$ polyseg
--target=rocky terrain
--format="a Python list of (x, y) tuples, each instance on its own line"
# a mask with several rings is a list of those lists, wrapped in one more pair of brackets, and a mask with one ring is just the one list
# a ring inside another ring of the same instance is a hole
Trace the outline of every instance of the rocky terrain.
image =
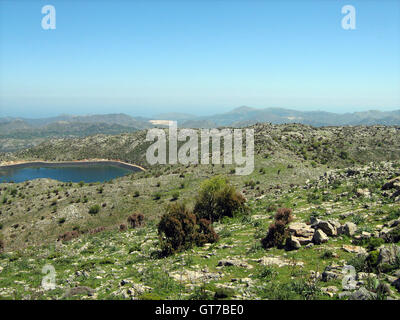
[[(173, 165), (148, 167), (142, 151), (146, 149), (145, 131), (114, 136), (100, 135), (83, 138), (51, 140), (29, 150), (1, 155), (1, 161), (20, 159), (64, 160), (102, 157), (122, 160), (146, 166), (149, 170), (101, 184), (69, 183), (43, 179), (19, 183), (1, 183), (0, 188), (0, 229), (3, 248), (0, 257), (0, 297), (7, 299), (357, 299), (400, 299), (400, 129), (396, 127), (373, 126), (369, 127), (333, 127), (317, 128), (301, 125), (255, 125), (255, 171), (249, 176), (234, 175), (234, 165), (205, 165), (191, 166)], [(189, 249), (166, 257), (160, 257), (160, 240), (157, 233), (157, 224), (167, 204), (183, 201), (192, 208), (201, 182), (215, 175), (226, 176), (247, 200), (248, 212), (214, 222), (213, 226), (219, 237), (219, 242)], [(267, 234), (277, 208), (292, 208), (293, 220), (288, 226), (289, 237), (284, 248), (263, 248), (261, 241)], [(46, 265), (54, 266), (56, 287), (46, 291), (41, 285), (44, 275), (42, 268)], [(145, 225), (135, 228), (127, 227), (127, 217), (134, 212), (143, 213)]]
[(260, 123), (282, 124), (289, 123), (295, 123), (316, 126), (352, 126), (373, 125), (400, 126), (400, 110), (384, 112), (375, 110), (342, 114), (318, 111), (307, 112), (278, 108), (271, 108), (259, 109), (248, 107), (239, 107), (229, 112), (205, 116), (196, 116), (188, 114), (172, 113), (160, 114), (150, 118), (134, 117), (124, 114), (88, 115), (84, 116), (64, 115), (54, 117), (34, 119), (6, 117), (0, 119), (0, 152), (13, 152), (33, 147), (51, 138), (65, 138), (84, 137), (99, 134), (113, 135), (134, 132), (138, 130), (154, 127), (148, 120), (154, 119), (165, 120), (176, 120), (181, 128), (214, 128), (224, 126), (243, 127)]

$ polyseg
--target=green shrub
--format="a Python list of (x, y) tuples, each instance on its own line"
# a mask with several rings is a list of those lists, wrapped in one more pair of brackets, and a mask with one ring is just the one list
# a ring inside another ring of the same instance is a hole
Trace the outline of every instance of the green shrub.
[(270, 224), (267, 235), (265, 238), (261, 239), (261, 243), (264, 248), (270, 248), (272, 247), (283, 248), (287, 238), (289, 237), (289, 232), (286, 224), (282, 221), (278, 220)]
[(289, 235), (288, 225), (293, 219), (292, 214), (292, 210), (288, 208), (279, 208), (275, 215), (275, 222), (271, 223), (269, 227), (268, 232), (265, 238), (261, 239), (261, 243), (263, 247), (267, 249), (272, 247), (283, 248)]
[(194, 210), (195, 213), (198, 218), (204, 218), (211, 221), (219, 221), (223, 216), (232, 217), (235, 212), (239, 212), (243, 213), (248, 211), (245, 205), (245, 199), (242, 194), (237, 191), (225, 178), (218, 176), (202, 182), (199, 194), (196, 198)]
[(167, 209), (167, 213), (162, 216), (158, 226), (158, 232), (163, 254), (168, 255), (190, 248), (196, 243), (196, 217), (183, 203), (174, 203), (176, 204), (169, 205)]
[(210, 222), (205, 219), (199, 219), (182, 203), (175, 203), (169, 205), (167, 208), (167, 213), (163, 215), (158, 225), (158, 232), (163, 255), (170, 255), (174, 253), (188, 249), (195, 245), (202, 245), (209, 242), (214, 242), (218, 240), (218, 236), (213, 229)]
[(379, 247), (385, 242), (384, 239), (380, 238), (370, 238), (368, 242), (367, 247), (369, 251), (373, 251), (377, 249)]
[(198, 231), (196, 242), (197, 245), (200, 246), (204, 245), (206, 243), (214, 243), (218, 241), (219, 240), (219, 236), (218, 235), (214, 230), (212, 226), (210, 221), (206, 219), (199, 219), (198, 222)]
[(100, 208), (101, 207), (97, 204), (93, 205), (89, 208), (89, 214), (97, 214), (99, 212)]
[(3, 240), (1, 238), (0, 241), (0, 252), (1, 254), (4, 250), (5, 245)]

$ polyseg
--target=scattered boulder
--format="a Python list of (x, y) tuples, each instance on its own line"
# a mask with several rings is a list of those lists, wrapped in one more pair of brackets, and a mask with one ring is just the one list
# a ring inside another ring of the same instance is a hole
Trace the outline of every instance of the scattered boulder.
[(313, 243), (317, 244), (321, 244), (326, 242), (330, 239), (329, 238), (322, 230), (318, 229), (319, 230), (316, 230), (313, 236), (313, 240), (312, 238)]
[(331, 280), (338, 279), (342, 279), (343, 277), (343, 272), (342, 274), (343, 267), (336, 264), (332, 264), (332, 265), (327, 266), (322, 274), (322, 281), (326, 282)]
[(362, 287), (352, 293), (349, 297), (350, 300), (374, 300), (377, 298), (377, 294), (369, 291), (364, 287)]
[(292, 235), (291, 239), (295, 242), (297, 242), (301, 245), (306, 245), (312, 242), (313, 235), (315, 230), (308, 225), (304, 223), (296, 222), (298, 223), (291, 223), (289, 226), (289, 231)]
[(303, 266), (304, 264), (303, 262), (299, 261), (290, 261), (286, 259), (279, 257), (266, 257), (266, 256), (259, 259), (253, 260), (260, 264), (266, 266), (277, 265), (275, 266), (281, 267), (286, 266), (293, 263), (298, 266)]
[(392, 244), (394, 245), (385, 246), (379, 249), (378, 264), (379, 265), (377, 266), (386, 264), (390, 265), (394, 265), (399, 258), (400, 256), (400, 246), (399, 246)]
[(314, 233), (314, 229), (312, 228), (308, 225), (305, 223), (297, 222), (295, 223), (290, 223), (289, 226), (289, 231), (297, 237), (301, 237), (305, 238), (312, 237)]
[(371, 195), (369, 190), (367, 189), (369, 188), (362, 189), (360, 188), (356, 190), (356, 195), (359, 197), (364, 197), (369, 198), (370, 196)]
[(367, 254), (367, 250), (364, 248), (359, 246), (343, 245), (342, 248), (345, 251), (350, 253), (363, 254)]
[(339, 228), (338, 229), (338, 234), (344, 234), (348, 236), (353, 236), (357, 230), (357, 225), (351, 222), (346, 222), (344, 225)]
[(297, 237), (293, 236), (291, 236), (286, 240), (286, 244), (285, 249), (288, 250), (297, 250), (301, 248), (301, 245)]
[(82, 295), (93, 296), (95, 292), (95, 290), (89, 287), (85, 286), (79, 286), (71, 288), (65, 293), (64, 297), (70, 297), (78, 295)]
[(319, 229), (323, 231), (326, 235), (331, 236), (336, 236), (337, 234), (337, 228), (327, 221), (322, 220), (317, 223), (318, 224), (313, 225), (314, 228), (318, 230)]

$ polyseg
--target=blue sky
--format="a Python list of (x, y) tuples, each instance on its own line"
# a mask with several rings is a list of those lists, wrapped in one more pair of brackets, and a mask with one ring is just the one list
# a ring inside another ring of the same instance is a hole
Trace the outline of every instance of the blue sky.
[[(205, 0), (175, 1), (120, 1), (96, 0), (84, 1), (17, 1), (0, 0), (0, 116), (40, 117), (57, 115), (62, 113), (87, 114), (123, 112), (132, 115), (148, 116), (163, 112), (185, 112), (199, 115), (224, 112), (243, 105), (261, 108), (274, 107), (341, 112), (366, 110), (370, 109), (391, 110), (400, 108), (400, 1), (381, 0), (261, 1), (249, 0), (219, 1)], [(56, 30), (43, 30), (41, 26), (41, 7), (50, 3), (56, 8)], [(356, 10), (356, 30), (343, 30), (341, 7), (347, 4), (353, 5)]]

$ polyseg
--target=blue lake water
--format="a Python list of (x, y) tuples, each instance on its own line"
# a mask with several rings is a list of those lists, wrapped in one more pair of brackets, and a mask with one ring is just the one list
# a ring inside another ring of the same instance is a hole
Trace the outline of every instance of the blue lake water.
[(95, 164), (93, 165), (72, 165), (47, 167), (42, 165), (40, 166), (11, 167), (0, 169), (0, 182), (21, 182), (41, 178), (48, 178), (65, 182), (78, 182), (82, 181), (87, 182), (102, 182), (106, 181), (129, 174), (138, 170), (125, 168), (114, 165)]

